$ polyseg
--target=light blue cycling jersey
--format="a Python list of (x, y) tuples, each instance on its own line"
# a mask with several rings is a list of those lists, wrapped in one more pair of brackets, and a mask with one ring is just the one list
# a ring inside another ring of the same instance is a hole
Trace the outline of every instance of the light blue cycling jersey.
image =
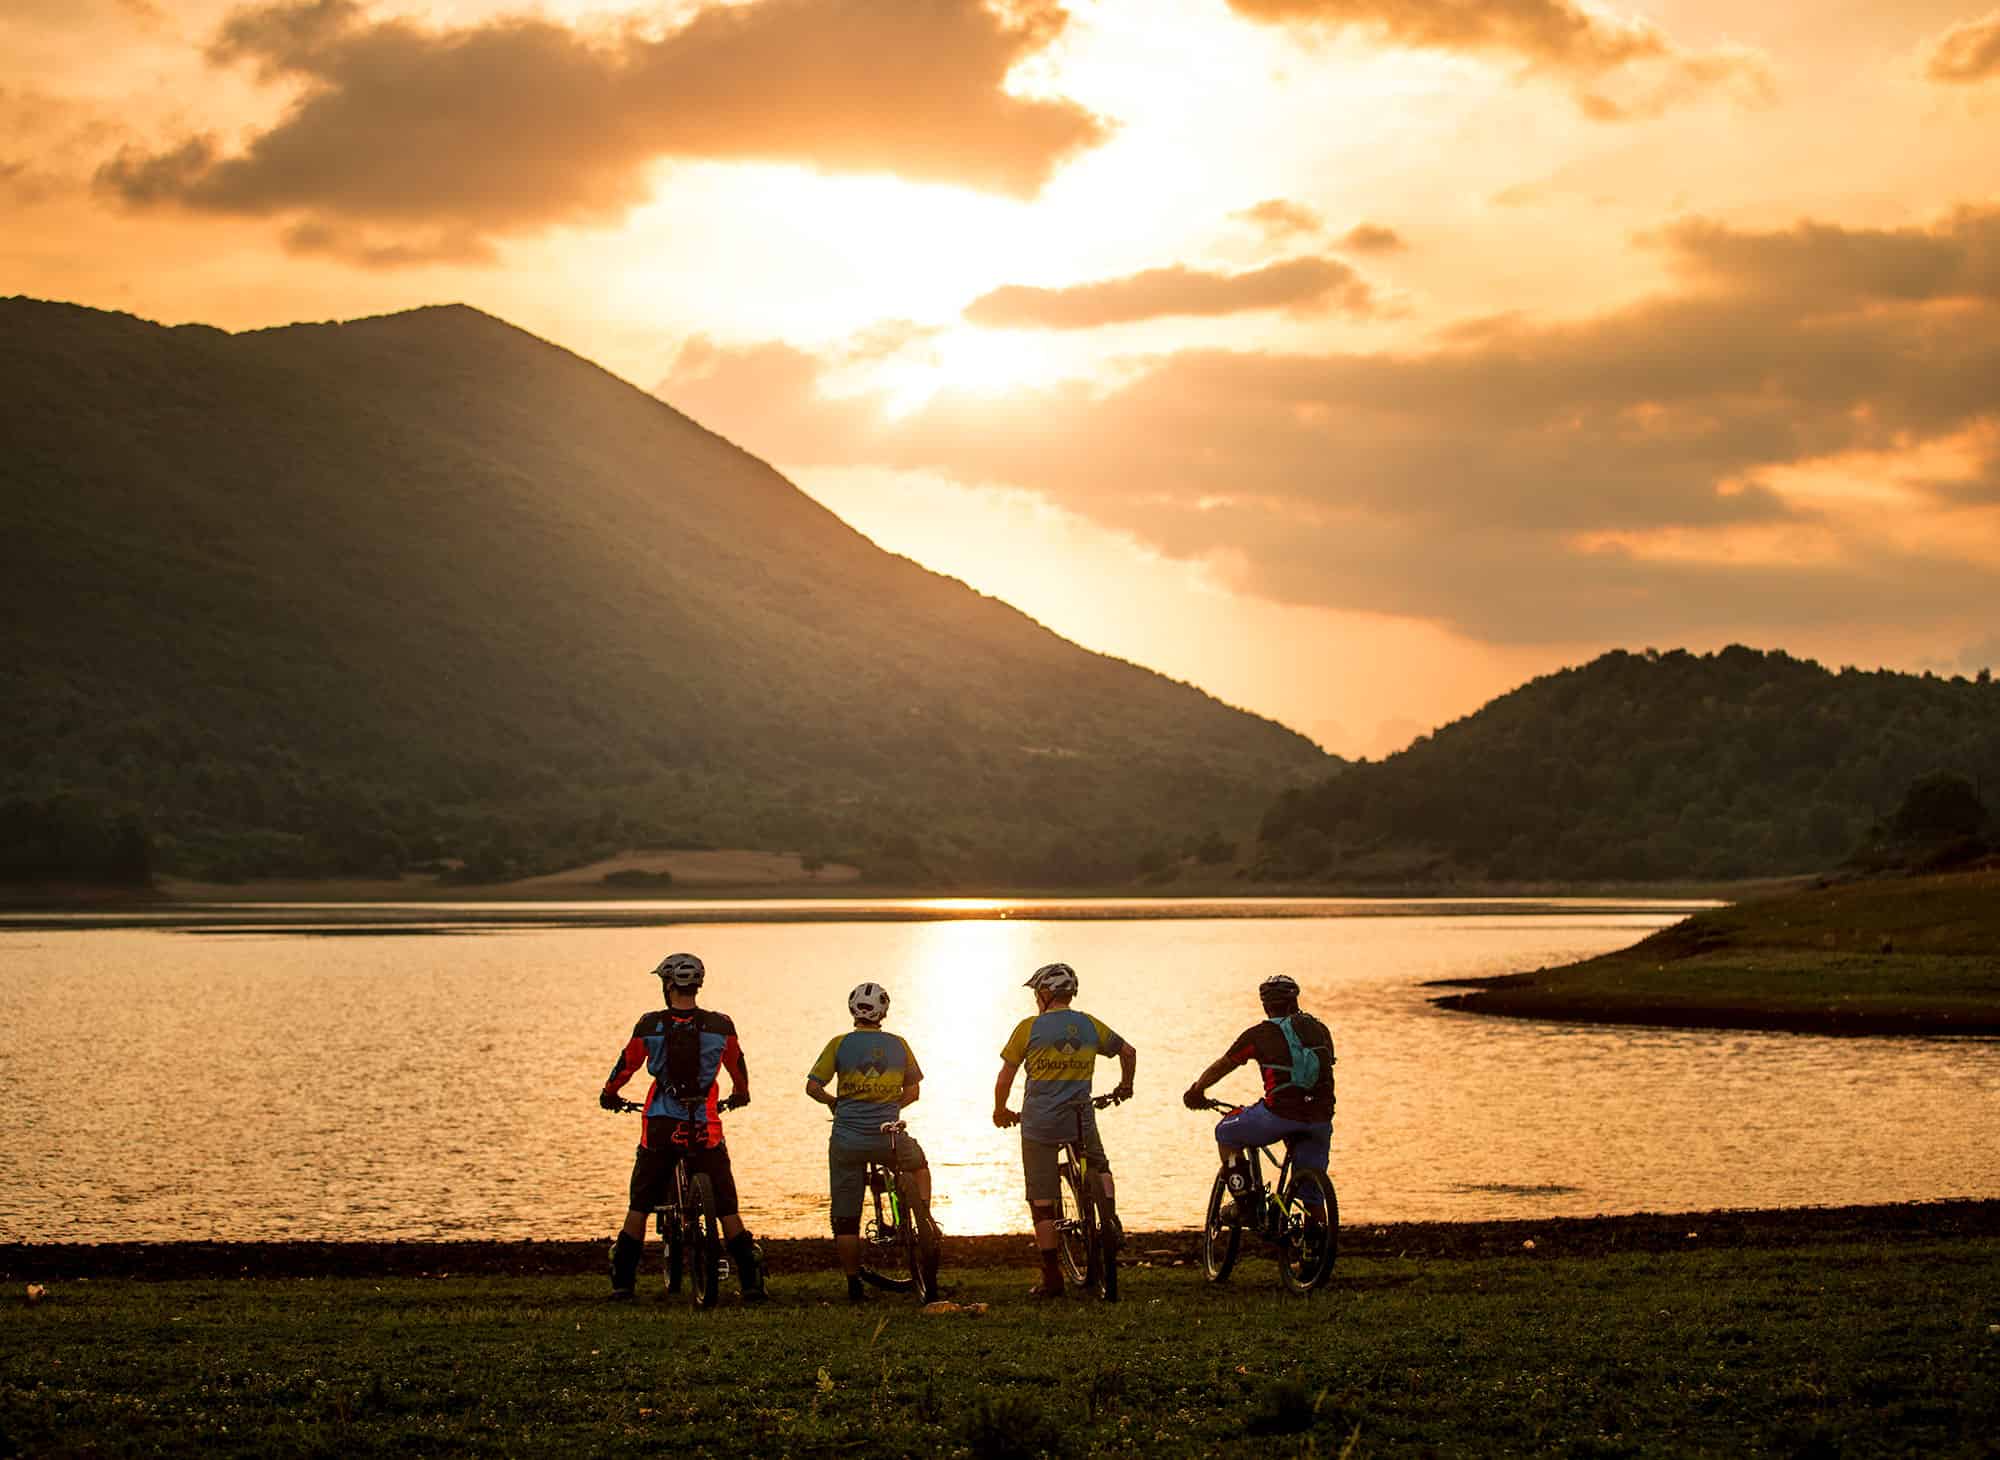
[(908, 1044), (901, 1037), (878, 1029), (859, 1028), (830, 1040), (807, 1076), (824, 1087), (837, 1081), (832, 1140), (845, 1147), (871, 1150), (887, 1149), (880, 1125), (900, 1118), (903, 1090), (922, 1081), (922, 1072)]

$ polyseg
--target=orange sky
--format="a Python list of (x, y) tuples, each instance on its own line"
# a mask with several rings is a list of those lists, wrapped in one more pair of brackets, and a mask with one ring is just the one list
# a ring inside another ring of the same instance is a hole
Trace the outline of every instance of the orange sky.
[(1380, 754), (1528, 676), (1615, 646), (1777, 645), (1837, 663), (1971, 670), (2000, 654), (2000, 12), (1931, 0), (1663, 1), (1614, 9), (1554, 0), (792, 0), (634, 5), (396, 0), (6, 0), (0, 28), (0, 289), (236, 329), (462, 299), (594, 358), (767, 458), (879, 542), (1006, 598), (1079, 642), (1145, 663), (1296, 726), (1340, 753)]

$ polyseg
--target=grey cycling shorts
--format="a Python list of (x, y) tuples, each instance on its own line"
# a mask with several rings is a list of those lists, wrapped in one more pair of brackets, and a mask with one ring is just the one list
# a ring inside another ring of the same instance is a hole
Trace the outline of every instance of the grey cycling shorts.
[[(888, 1162), (887, 1150), (870, 1150), (829, 1142), (830, 1217), (836, 1220), (860, 1217), (866, 1188), (866, 1168), (871, 1159)], [(898, 1171), (920, 1171), (927, 1167), (927, 1159), (920, 1144), (906, 1133), (898, 1143)]]
[[(1026, 1198), (1029, 1203), (1053, 1203), (1057, 1198), (1059, 1182), (1058, 1173), (1061, 1144), (1034, 1141), (1024, 1134), (1021, 1142)], [(1107, 1174), (1112, 1171), (1093, 1117), (1084, 1122), (1084, 1149), (1093, 1170)]]

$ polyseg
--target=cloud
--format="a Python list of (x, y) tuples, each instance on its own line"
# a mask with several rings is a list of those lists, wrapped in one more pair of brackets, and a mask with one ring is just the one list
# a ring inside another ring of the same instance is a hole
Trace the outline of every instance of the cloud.
[(447, 29), (371, 14), (353, 0), (295, 0), (235, 13), (207, 53), (215, 67), (249, 67), (262, 81), (300, 88), (284, 117), (234, 152), (203, 135), (158, 152), (125, 151), (98, 169), (98, 185), (134, 208), (169, 205), (219, 213), (292, 219), (292, 244), (381, 264), (479, 256), (495, 237), (614, 220), (648, 196), (650, 165), (665, 158), (784, 161), (832, 172), (884, 173), (1025, 197), (1036, 193), (1065, 159), (1103, 139), (1105, 124), (1070, 102), (1012, 96), (1004, 86), (1015, 65), (1049, 46), (1067, 19), (1056, 0), (1021, 0), (1004, 15), (975, 0), (767, 0), (707, 7), (665, 35), (582, 30), (530, 15)]
[(1282, 601), (1419, 617), (1490, 642), (1547, 642), (1599, 636), (1678, 638), (1745, 628), (1960, 621), (2000, 594), (2000, 500), (1888, 480), (1881, 465), (1919, 452), (1990, 454), (1973, 475), (2000, 481), (2000, 301), (1977, 285), (1978, 265), (1890, 267), (1915, 242), (1973, 262), (2000, 210), (1964, 210), (1928, 229), (1848, 230), (1809, 224), (1769, 233), (1690, 222), (1651, 243), (1671, 250), (1684, 287), (1595, 317), (1555, 323), (1500, 316), (1405, 352), (1300, 355), (1194, 350), (1154, 358), (1108, 389), (1076, 380), (994, 397), (946, 394), (892, 419), (876, 395), (827, 395), (819, 385), (828, 362), (782, 345), (709, 349), (661, 389), (677, 406), (785, 466), (864, 465), (939, 472), (967, 484), (1021, 486), (1172, 555), (1214, 561), (1242, 588)]
[(1299, 314), (1334, 308), (1353, 315), (1370, 315), (1376, 306), (1372, 288), (1352, 267), (1337, 259), (1303, 256), (1240, 272), (1212, 272), (1176, 266), (1151, 269), (1121, 278), (1057, 288), (1006, 285), (981, 296), (965, 308), (964, 317), (971, 323), (991, 328), (1032, 329), (1085, 329), (1173, 316), (1217, 316), (1273, 310)]
[(1340, 240), (1341, 246), (1353, 252), (1365, 254), (1388, 254), (1404, 251), (1408, 244), (1393, 228), (1364, 222), (1350, 229)]
[(1232, 219), (1243, 221), (1258, 229), (1268, 242), (1286, 242), (1302, 236), (1315, 236), (1323, 232), (1324, 222), (1317, 212), (1304, 204), (1284, 199), (1269, 199), (1230, 215)]
[(2000, 209), (1961, 208), (1933, 227), (1856, 231), (1807, 221), (1778, 232), (1743, 233), (1700, 219), (1676, 225), (1661, 236), (1681, 272), (1712, 284), (1756, 294), (1783, 294), (1805, 310), (1838, 311), (1864, 303), (1912, 303), (1953, 301), (2000, 304)]
[[(1774, 89), (1768, 67), (1758, 54), (1737, 47), (1690, 53), (1649, 23), (1615, 19), (1562, 0), (1228, 0), (1233, 11), (1255, 21), (1325, 30), (1359, 30), (1389, 45), (1459, 54), (1506, 56), (1524, 61), (1530, 70), (1569, 78), (1580, 110), (1592, 120), (1617, 121), (1648, 117), (1696, 96), (1721, 91), (1751, 105), (1768, 102)], [(1623, 84), (1612, 84), (1615, 73), (1627, 73)]]
[(2000, 76), (2000, 9), (1980, 19), (1964, 22), (1946, 31), (1932, 46), (1926, 64), (1926, 74), (1933, 81), (1952, 84), (1977, 83)]

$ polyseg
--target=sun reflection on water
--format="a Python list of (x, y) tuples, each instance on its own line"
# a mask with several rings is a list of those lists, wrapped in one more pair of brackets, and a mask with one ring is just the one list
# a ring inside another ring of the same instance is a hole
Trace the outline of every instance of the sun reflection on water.
[(1034, 1010), (1029, 994), (1020, 986), (1031, 967), (1031, 927), (996, 919), (926, 924), (917, 929), (896, 985), (898, 1001), (892, 1025), (911, 1043), (925, 1072), (922, 1099), (911, 1111), (912, 1124), (932, 1157), (938, 1219), (947, 1232), (981, 1233), (1012, 1230), (1023, 1222), (1017, 1132), (997, 1130), (991, 1123), (991, 1094), (1000, 1048), (1016, 1022)]

